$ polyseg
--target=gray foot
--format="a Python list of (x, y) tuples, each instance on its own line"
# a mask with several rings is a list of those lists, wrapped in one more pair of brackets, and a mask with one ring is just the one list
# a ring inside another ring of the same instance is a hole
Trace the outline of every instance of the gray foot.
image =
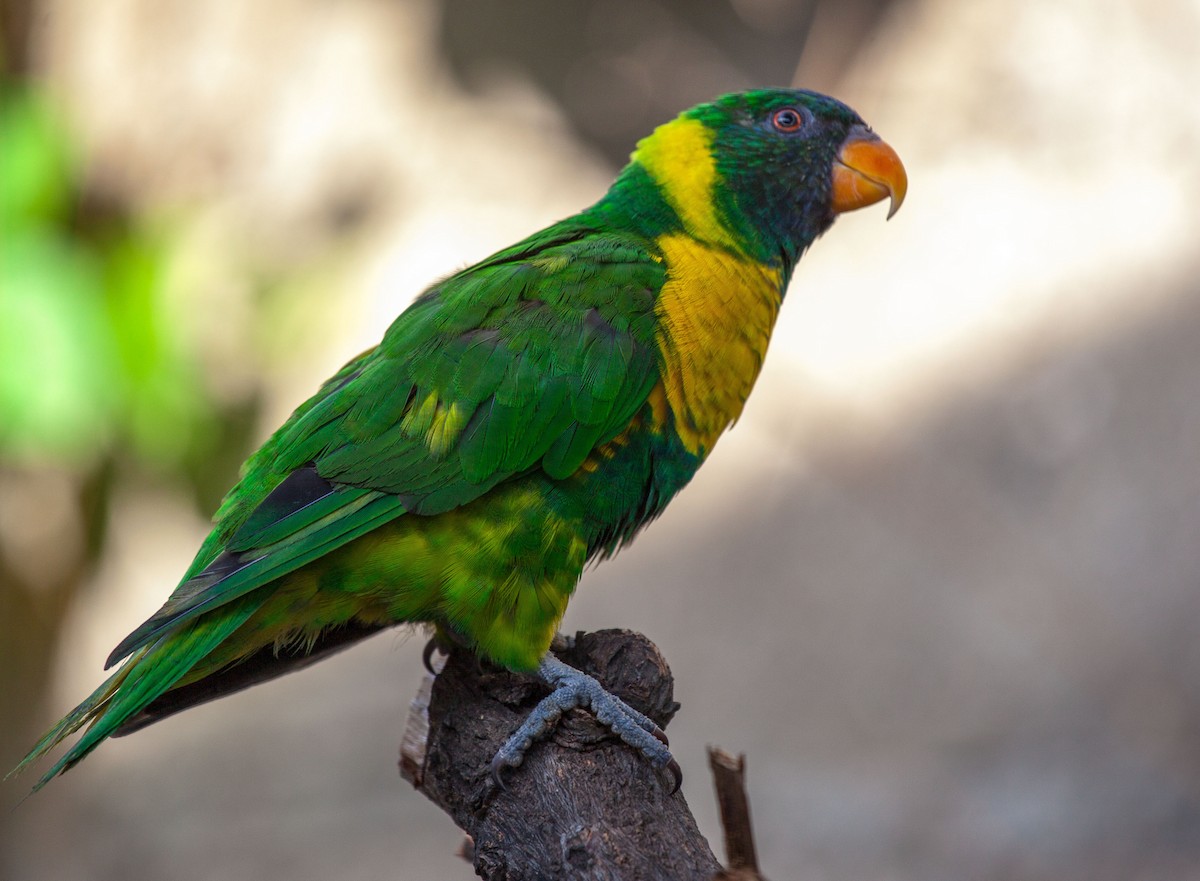
[(680, 768), (668, 749), (666, 735), (654, 722), (609, 692), (595, 679), (548, 654), (540, 662), (537, 675), (554, 690), (537, 705), (517, 730), (499, 750), (491, 763), (491, 775), (497, 786), (504, 789), (502, 774), (505, 768), (519, 766), (534, 741), (549, 736), (567, 709), (588, 708), (600, 723), (609, 729), (625, 743), (639, 751), (656, 769), (667, 768), (673, 777), (672, 793), (678, 790), (682, 777)]

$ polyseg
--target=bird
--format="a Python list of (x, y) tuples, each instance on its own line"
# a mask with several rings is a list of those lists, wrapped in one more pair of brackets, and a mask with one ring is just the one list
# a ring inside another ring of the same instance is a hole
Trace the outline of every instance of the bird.
[(498, 751), (491, 768), (496, 783), (569, 707), (584, 706), (657, 769), (679, 770), (657, 725), (554, 655), (551, 643), (586, 564), (612, 556), (657, 517), (687, 483), (740, 414), (761, 369), (776, 318), (800, 257), (840, 214), (890, 199), (889, 219), (905, 200), (908, 176), (898, 156), (852, 109), (834, 98), (802, 89), (765, 88), (729, 94), (683, 111), (641, 140), (607, 192), (590, 207), (429, 286), (389, 326), (379, 344), (349, 361), (252, 454), (213, 517), (213, 527), (164, 605), (118, 644), (107, 660), (108, 679), (46, 733), (15, 770), (20, 772), (81, 729), (83, 733), (34, 785), (35, 791), (85, 758), (108, 737), (130, 733), (171, 714), (307, 665), (381, 630), (403, 624), (423, 625), (499, 667), (538, 676), (551, 690)]

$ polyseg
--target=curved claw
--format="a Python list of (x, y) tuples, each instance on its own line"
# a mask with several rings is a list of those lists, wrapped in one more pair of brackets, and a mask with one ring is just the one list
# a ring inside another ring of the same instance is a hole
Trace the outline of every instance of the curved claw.
[(672, 757), (666, 766), (673, 778), (673, 786), (669, 795), (675, 795), (680, 789), (683, 777), (681, 768), (677, 761)]
[(438, 671), (433, 668), (432, 663), (432, 657), (435, 651), (439, 651), (443, 649), (439, 644), (437, 636), (430, 638), (424, 647), (422, 654), (422, 662), (424, 667), (432, 676), (438, 676)]
[(493, 758), (489, 766), (489, 775), (495, 787), (502, 791), (508, 791), (502, 776), (503, 770), (507, 763), (503, 761), (500, 752)]
[(653, 735), (664, 747), (669, 747), (669, 740), (665, 732), (661, 727), (654, 725), (654, 728), (649, 733)]

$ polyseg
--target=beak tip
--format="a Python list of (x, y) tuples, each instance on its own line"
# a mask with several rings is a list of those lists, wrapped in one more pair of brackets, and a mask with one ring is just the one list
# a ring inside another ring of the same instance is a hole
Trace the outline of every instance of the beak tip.
[(889, 220), (898, 213), (905, 201), (908, 186), (907, 175), (902, 165), (897, 158), (896, 163), (896, 168), (891, 176), (886, 182), (889, 198), (889, 208), (886, 219)]

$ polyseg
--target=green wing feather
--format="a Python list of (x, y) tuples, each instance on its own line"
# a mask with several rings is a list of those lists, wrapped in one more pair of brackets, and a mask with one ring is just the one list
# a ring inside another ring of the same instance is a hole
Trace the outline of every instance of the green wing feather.
[(501, 482), (539, 466), (555, 479), (571, 475), (594, 449), (623, 430), (657, 381), (652, 303), (664, 276), (659, 260), (637, 240), (563, 224), (534, 237), (431, 288), (392, 325), (379, 346), (349, 363), (292, 417), (247, 464), (245, 475), (218, 512), (218, 523), (185, 579), (158, 612), (120, 643), (108, 660), (110, 666), (189, 620), (248, 594), (402, 514), (433, 515), (470, 502)]
[(86, 724), (88, 731), (39, 781), (37, 788), (71, 766), (172, 687), (237, 631), (267, 600), (269, 583), (399, 516), (431, 516), (474, 500), (501, 482), (539, 468), (555, 479), (571, 475), (594, 449), (623, 431), (658, 380), (653, 306), (665, 273), (660, 258), (643, 239), (597, 230), (577, 221), (561, 223), (430, 288), (391, 326), (380, 345), (349, 362), (294, 414), (245, 464), (242, 477), (217, 510), (215, 524), (182, 581), (161, 609), (118, 645), (107, 666), (129, 657), (107, 681), (44, 736), (16, 770), (22, 769)]

